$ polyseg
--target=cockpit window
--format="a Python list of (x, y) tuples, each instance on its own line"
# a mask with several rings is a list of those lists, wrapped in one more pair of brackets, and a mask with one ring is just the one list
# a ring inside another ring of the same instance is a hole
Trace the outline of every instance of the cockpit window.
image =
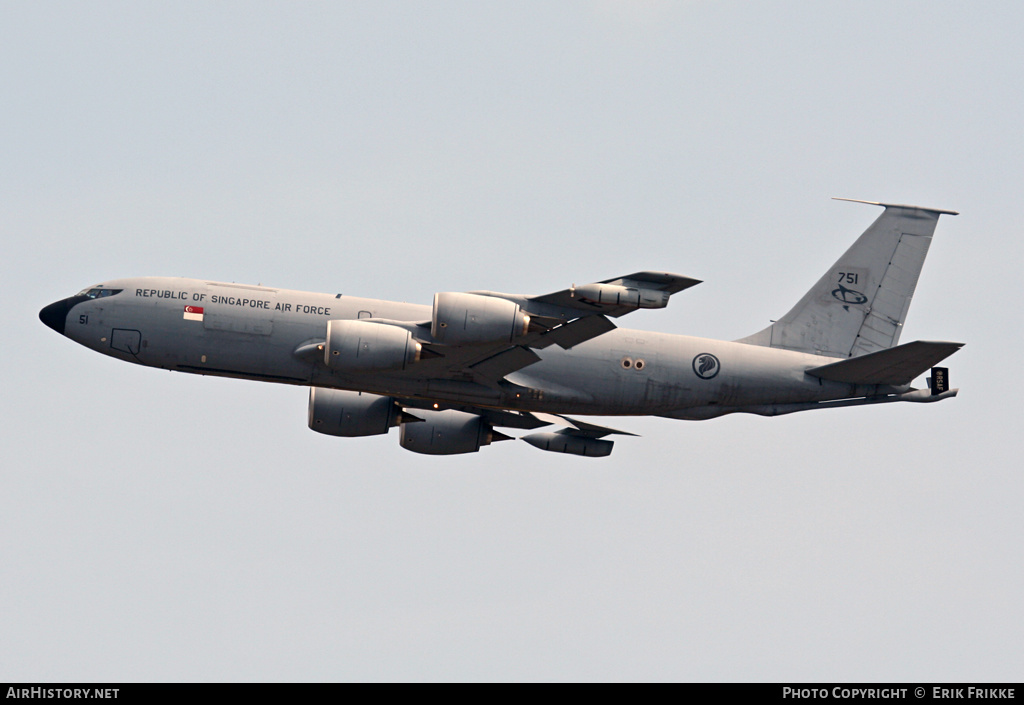
[(122, 289), (112, 289), (100, 287), (94, 287), (82, 291), (79, 295), (84, 295), (91, 299), (107, 297), (115, 295), (124, 290)]

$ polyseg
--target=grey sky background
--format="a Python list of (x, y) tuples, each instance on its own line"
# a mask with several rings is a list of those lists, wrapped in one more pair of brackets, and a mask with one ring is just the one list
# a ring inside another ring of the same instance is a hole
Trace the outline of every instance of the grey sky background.
[[(606, 2), (590, 3), (0, 3), (0, 228), (7, 321), (0, 431), (0, 681), (450, 679), (1019, 681), (1024, 670), (1020, 368), (1021, 333), (1024, 5), (1007, 2)], [(40, 307), (110, 277), (176, 275), (429, 303), (435, 291), (480, 289), (540, 293), (643, 269), (674, 271), (705, 280), (662, 311), (631, 314), (621, 325), (731, 340), (752, 333), (786, 311), (879, 213), (875, 207), (830, 201), (831, 195), (961, 210), (941, 219), (902, 338), (966, 341), (949, 363), (957, 400), (766, 418), (735, 416), (700, 423), (631, 418), (606, 421), (643, 435), (619, 440), (611, 458), (596, 461), (539, 452), (523, 443), (496, 444), (470, 456), (431, 458), (405, 452), (391, 435), (343, 441), (306, 429), (306, 389), (159, 372), (104, 358), (53, 334), (36, 319)]]

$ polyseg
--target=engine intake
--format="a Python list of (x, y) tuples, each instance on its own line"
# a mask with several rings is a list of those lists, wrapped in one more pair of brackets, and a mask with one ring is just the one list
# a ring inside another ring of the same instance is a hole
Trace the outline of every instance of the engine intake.
[(522, 311), (519, 305), (505, 299), (476, 294), (444, 292), (435, 294), (431, 324), (431, 334), (437, 342), (454, 345), (496, 342), (510, 342), (515, 338), (526, 333), (529, 326), (530, 317)]

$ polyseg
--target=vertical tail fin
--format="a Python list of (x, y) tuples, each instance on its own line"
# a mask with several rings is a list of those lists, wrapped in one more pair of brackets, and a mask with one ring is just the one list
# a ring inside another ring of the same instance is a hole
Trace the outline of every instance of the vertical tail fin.
[(896, 346), (939, 216), (943, 214), (958, 215), (954, 211), (863, 201), (854, 201), (884, 207), (884, 211), (815, 285), (787, 314), (767, 328), (738, 342), (838, 357), (853, 357)]

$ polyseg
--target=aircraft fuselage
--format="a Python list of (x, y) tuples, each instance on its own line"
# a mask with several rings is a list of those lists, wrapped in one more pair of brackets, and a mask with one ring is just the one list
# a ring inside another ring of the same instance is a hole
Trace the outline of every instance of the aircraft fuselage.
[(500, 385), (482, 385), (470, 379), (431, 377), (428, 365), (442, 365), (444, 361), (424, 360), (401, 372), (343, 373), (324, 366), (316, 346), (324, 341), (329, 320), (384, 319), (414, 323), (431, 320), (431, 306), (326, 294), (180, 278), (146, 277), (107, 281), (103, 287), (120, 293), (96, 298), (71, 297), (44, 309), (43, 321), (76, 342), (111, 357), (151, 367), (198, 374), (359, 391), (405, 398), (530, 411), (608, 415), (667, 415), (682, 418), (707, 418), (738, 409), (770, 414), (772, 405), (800, 404), (904, 391), (910, 387), (884, 388), (827, 381), (806, 374), (806, 370), (831, 361), (828, 357), (735, 342), (618, 328), (566, 350), (554, 345), (538, 351), (540, 361), (508, 375)]

